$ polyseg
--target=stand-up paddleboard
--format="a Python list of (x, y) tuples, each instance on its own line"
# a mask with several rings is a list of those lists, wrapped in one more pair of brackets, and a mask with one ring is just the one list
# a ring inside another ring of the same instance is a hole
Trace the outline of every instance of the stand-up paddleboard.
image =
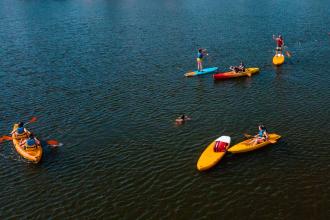
[(223, 157), (226, 153), (230, 145), (231, 139), (229, 136), (221, 136), (214, 141), (204, 150), (199, 159), (197, 163), (197, 168), (199, 171), (203, 171), (209, 169), (217, 164)]
[(209, 68), (206, 68), (201, 71), (196, 70), (196, 71), (186, 73), (185, 75), (186, 77), (190, 77), (200, 75), (208, 74), (214, 72), (218, 70), (218, 67), (213, 67)]
[(273, 64), (278, 66), (283, 64), (285, 60), (285, 58), (283, 54), (275, 54), (275, 56), (273, 58)]
[(245, 68), (245, 71), (243, 72), (237, 72), (233, 71), (220, 73), (217, 73), (213, 75), (214, 80), (223, 80), (233, 78), (240, 77), (249, 76), (249, 77), (259, 72), (259, 68)]
[(267, 135), (269, 139), (263, 142), (255, 144), (252, 142), (256, 139), (254, 138), (252, 138), (239, 143), (235, 145), (228, 149), (229, 152), (234, 153), (242, 153), (252, 151), (261, 148), (270, 144), (273, 144), (277, 142), (277, 140), (281, 138), (281, 136), (277, 134), (273, 133)]

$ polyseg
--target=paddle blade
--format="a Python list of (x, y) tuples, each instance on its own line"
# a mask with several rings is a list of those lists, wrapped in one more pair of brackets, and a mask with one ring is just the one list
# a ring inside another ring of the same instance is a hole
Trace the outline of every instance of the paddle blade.
[(286, 54), (290, 59), (292, 55), (291, 54), (289, 51), (286, 51)]
[(243, 134), (246, 138), (250, 138), (254, 136), (251, 135), (249, 134)]
[(29, 123), (33, 123), (33, 122), (37, 121), (37, 117), (32, 117), (30, 121), (29, 122)]
[(2, 138), (3, 140), (7, 140), (8, 141), (13, 140), (13, 138), (9, 136), (3, 136)]
[(47, 143), (49, 145), (59, 145), (59, 142), (56, 140), (48, 140)]

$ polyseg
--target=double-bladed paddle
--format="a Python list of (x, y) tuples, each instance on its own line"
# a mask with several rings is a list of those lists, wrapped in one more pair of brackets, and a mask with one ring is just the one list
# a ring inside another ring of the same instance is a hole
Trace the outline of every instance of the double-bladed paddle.
[[(255, 136), (248, 134), (244, 133), (243, 135), (247, 138), (257, 138)], [(273, 144), (274, 143), (278, 142), (276, 140), (272, 140), (269, 138), (265, 141), (268, 141)]]

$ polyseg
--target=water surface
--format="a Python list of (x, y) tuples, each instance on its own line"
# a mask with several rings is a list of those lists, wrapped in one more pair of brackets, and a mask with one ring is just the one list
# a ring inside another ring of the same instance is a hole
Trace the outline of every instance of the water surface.
[[(38, 122), (27, 126), (42, 139), (58, 139), (65, 145), (57, 149), (45, 148), (42, 163), (37, 165), (27, 163), (19, 157), (9, 142), (1, 144), (0, 153), (0, 216), (4, 219), (40, 218), (177, 219), (327, 219), (329, 215), (329, 116), (329, 92), (330, 12), (330, 1), (286, 0), (271, 1), (255, 0), (212, 1), (208, 0), (139, 0), (97, 0), (47, 1), (3, 0), (0, 4), (0, 79), (2, 91), (0, 98), (0, 131), (6, 135), (11, 129), (13, 122), (38, 116)], [(218, 166), (208, 172), (200, 173), (195, 168), (200, 154), (211, 141), (221, 135), (231, 135), (233, 144), (244, 140), (243, 133), (255, 133), (259, 123), (265, 124), (270, 131), (280, 134), (283, 138), (276, 144), (251, 153), (240, 155), (227, 155)], [(183, 74), (196, 68), (195, 58), (198, 47), (207, 48), (210, 54), (205, 66), (219, 66), (221, 72), (243, 60), (248, 65), (262, 68), (260, 74), (252, 77), (215, 83), (211, 76), (184, 78)], [(277, 69), (271, 65), (274, 45), (272, 34), (282, 33), (293, 57)], [(173, 119), (183, 112), (191, 116), (192, 120), (180, 127), (174, 126)]]

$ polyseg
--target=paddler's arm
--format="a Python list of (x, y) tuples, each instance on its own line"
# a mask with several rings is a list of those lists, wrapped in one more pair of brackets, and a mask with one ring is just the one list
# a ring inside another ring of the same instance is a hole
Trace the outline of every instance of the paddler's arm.
[(40, 141), (36, 138), (35, 137), (35, 141), (37, 145), (40, 145)]
[(265, 134), (265, 137), (267, 141), (269, 139), (268, 132), (263, 133)]
[(203, 49), (202, 51), (204, 55), (208, 56), (210, 54), (208, 54), (206, 49)]

